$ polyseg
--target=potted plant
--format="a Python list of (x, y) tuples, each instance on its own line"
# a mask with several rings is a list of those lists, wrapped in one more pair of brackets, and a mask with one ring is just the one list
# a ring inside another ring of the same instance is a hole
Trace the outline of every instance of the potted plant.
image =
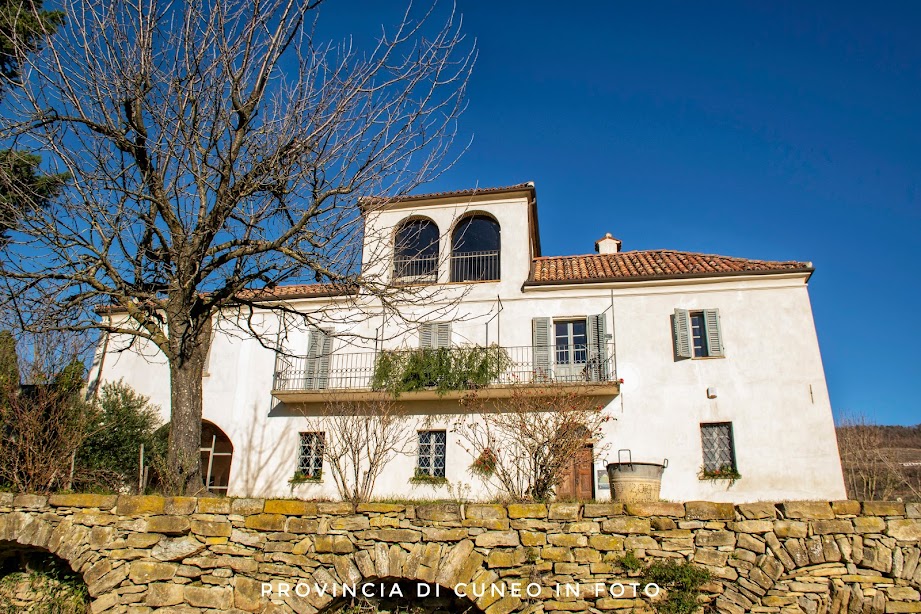
[(699, 479), (704, 480), (727, 480), (730, 482), (730, 486), (742, 477), (736, 468), (729, 464), (724, 464), (717, 468), (709, 469), (703, 467), (699, 473)]
[(319, 471), (313, 474), (309, 474), (299, 470), (297, 470), (289, 481), (289, 484), (293, 485), (305, 483), (318, 482), (322, 481), (322, 471)]

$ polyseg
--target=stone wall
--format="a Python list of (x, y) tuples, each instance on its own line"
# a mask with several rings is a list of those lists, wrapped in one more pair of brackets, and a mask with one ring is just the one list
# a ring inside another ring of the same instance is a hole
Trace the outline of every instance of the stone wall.
[[(487, 614), (514, 612), (649, 611), (654, 601), (641, 594), (634, 599), (628, 585), (636, 580), (618, 562), (629, 551), (647, 562), (669, 558), (689, 560), (710, 570), (714, 579), (704, 586), (704, 598), (720, 612), (892, 613), (921, 612), (919, 548), (921, 537), (921, 504), (847, 501), (731, 504), (701, 502), (636, 504), (408, 505), (377, 503), (360, 505), (286, 500), (82, 495), (0, 495), (0, 551), (18, 544), (52, 551), (82, 574), (91, 593), (93, 613), (154, 614), (230, 611), (309, 614), (330, 609), (341, 601), (327, 594), (282, 595), (283, 585), (353, 585), (378, 580), (411, 580), (452, 589), (459, 584)], [(262, 596), (263, 582), (273, 587), (271, 596)], [(537, 596), (527, 597), (528, 587), (536, 587)], [(613, 596), (622, 584), (627, 594)]]

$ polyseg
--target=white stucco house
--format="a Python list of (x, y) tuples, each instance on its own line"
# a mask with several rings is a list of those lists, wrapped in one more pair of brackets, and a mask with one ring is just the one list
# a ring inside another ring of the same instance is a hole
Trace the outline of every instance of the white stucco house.
[[(611, 417), (590, 453), (573, 460), (572, 478), (558, 495), (608, 499), (604, 467), (627, 454), (640, 463), (669, 461), (660, 486), (662, 499), (732, 501), (845, 498), (845, 493), (828, 393), (808, 293), (811, 262), (778, 262), (667, 250), (623, 251), (621, 241), (606, 233), (581, 256), (544, 256), (541, 252), (535, 187), (528, 183), (499, 188), (477, 189), (395, 198), (365, 212), (363, 271), (417, 290), (403, 318), (385, 317), (380, 307), (316, 286), (277, 287), (271, 298), (304, 313), (328, 314), (328, 321), (279, 333), (280, 353), (230, 325), (218, 322), (204, 378), (203, 455), (211, 489), (237, 496), (337, 497), (335, 486), (323, 470), (322, 445), (327, 433), (318, 432), (311, 411), (330, 399), (347, 401), (373, 394), (375, 371), (384, 350), (498, 345), (508, 359), (486, 388), (589, 381)], [(391, 461), (376, 485), (375, 496), (444, 498), (447, 485), (409, 483), (419, 472), (469, 486), (470, 498), (489, 498), (493, 493), (469, 470), (472, 460), (450, 427), (464, 410), (457, 395), (420, 390), (399, 395), (400, 407), (413, 419), (415, 445)], [(116, 339), (105, 339), (89, 376), (97, 383), (122, 379), (161, 407), (165, 422), (170, 414), (169, 373), (163, 357), (139, 344), (122, 352)], [(738, 474), (736, 480), (702, 479), (715, 470)], [(276, 316), (267, 311), (258, 325), (278, 331)], [(321, 478), (290, 483), (294, 475)]]

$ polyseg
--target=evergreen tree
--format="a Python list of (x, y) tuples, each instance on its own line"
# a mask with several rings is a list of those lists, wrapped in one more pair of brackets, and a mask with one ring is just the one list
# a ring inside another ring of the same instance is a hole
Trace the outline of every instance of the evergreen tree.
[(18, 358), (15, 339), (9, 331), (0, 331), (0, 395), (5, 394), (9, 391), (17, 391), (20, 383), (20, 378)]
[[(33, 53), (41, 49), (43, 41), (64, 24), (64, 13), (60, 11), (47, 11), (42, 9), (42, 0), (0, 0), (0, 97), (10, 86), (15, 86), (20, 76), (21, 58), (16, 49)], [(4, 148), (0, 153), (0, 239), (14, 226), (19, 212), (27, 208), (45, 206), (60, 190), (69, 178), (67, 174), (46, 175), (40, 171), (41, 157), (32, 153)]]

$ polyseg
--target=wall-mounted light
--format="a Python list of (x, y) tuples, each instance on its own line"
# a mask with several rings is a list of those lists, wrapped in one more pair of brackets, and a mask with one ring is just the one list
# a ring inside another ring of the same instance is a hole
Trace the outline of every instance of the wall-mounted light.
[(717, 398), (717, 389), (714, 387), (708, 387), (706, 392), (708, 400), (709, 399), (713, 399)]

